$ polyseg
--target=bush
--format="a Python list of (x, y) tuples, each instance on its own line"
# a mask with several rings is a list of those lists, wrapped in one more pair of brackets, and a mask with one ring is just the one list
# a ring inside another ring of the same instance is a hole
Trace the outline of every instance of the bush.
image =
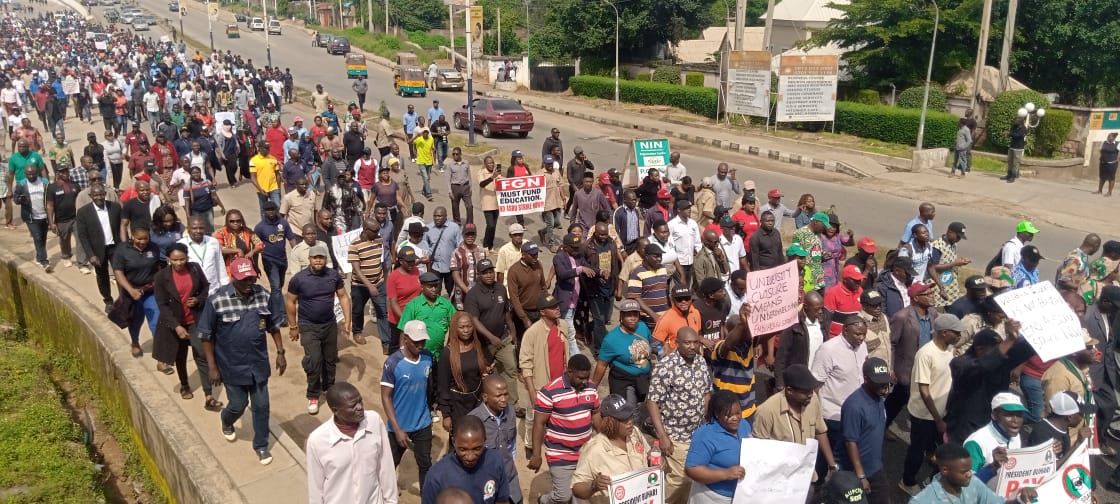
[(408, 40), (420, 46), (425, 49), (431, 50), (435, 50), (439, 48), (439, 46), (450, 46), (450, 42), (449, 38), (441, 35), (435, 35), (420, 31), (407, 31)]
[(685, 76), (685, 85), (691, 87), (704, 87), (704, 74), (701, 72), (688, 72)]
[[(1017, 115), (1018, 109), (1029, 102), (1041, 107), (1049, 109), (1049, 102), (1045, 96), (1035, 91), (1029, 90), (1019, 90), (1004, 93), (998, 96), (989, 108), (988, 112), (986, 133), (988, 146), (999, 151), (1004, 151), (1008, 149), (1010, 139), (1009, 134), (1011, 126)], [(1033, 154), (1034, 135), (1028, 135), (1026, 151)]]
[(1037, 130), (1035, 146), (1035, 153), (1040, 156), (1051, 157), (1058, 151), (1067, 139), (1073, 126), (1073, 113), (1067, 110), (1055, 109), (1047, 109), (1046, 114), (1040, 122)]
[(634, 76), (633, 80), (637, 81), (650, 82), (652, 81), (652, 75), (647, 72), (643, 72)]
[(880, 105), (881, 103), (880, 97), (877, 91), (869, 89), (860, 89), (857, 93), (854, 102), (869, 105)]
[[(920, 120), (920, 111), (881, 105), (870, 105), (842, 101), (837, 103), (836, 112), (836, 131), (864, 138), (870, 138), (898, 144), (912, 145), (916, 143), (918, 127)], [(924, 147), (952, 147), (957, 130), (958, 117), (946, 113), (932, 111), (927, 113), (924, 141)]]
[[(620, 100), (624, 102), (671, 106), (708, 117), (715, 117), (718, 103), (716, 88), (691, 87), (655, 82), (636, 81), (620, 81)], [(607, 99), (612, 99), (614, 95), (614, 78), (579, 75), (569, 79), (571, 91), (576, 95)]]
[[(898, 95), (896, 104), (899, 108), (910, 109), (921, 109), (924, 92), (924, 86), (910, 88), (905, 90)], [(947, 112), (947, 101), (946, 96), (940, 85), (931, 83), (927, 109), (932, 111)]]
[(655, 68), (652, 79), (653, 82), (681, 85), (680, 71), (681, 71), (679, 66), (671, 65), (666, 65)]
[(579, 58), (579, 74), (582, 75), (594, 76), (613, 77), (614, 67), (613, 59), (609, 59), (592, 56), (588, 56)]

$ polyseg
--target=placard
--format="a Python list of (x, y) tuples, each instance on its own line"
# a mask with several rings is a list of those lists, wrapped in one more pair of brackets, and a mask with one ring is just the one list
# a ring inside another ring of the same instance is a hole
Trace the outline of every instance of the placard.
[(108, 47), (108, 41), (103, 40), (94, 41), (95, 49), (101, 51), (106, 51)]
[(235, 113), (232, 111), (223, 111), (219, 112), (213, 112), (215, 131), (220, 132), (223, 124), (225, 120), (229, 120), (234, 126), (236, 128), (237, 121)]
[(727, 113), (753, 116), (768, 117), (769, 113), (771, 81), (771, 55), (769, 51), (729, 51), (728, 56), (727, 85), (725, 109)]
[(838, 78), (839, 55), (781, 55), (779, 84), (775, 122), (822, 121), (834, 121)]
[(1048, 280), (1040, 283), (1016, 289), (997, 295), (995, 299), (1008, 318), (1021, 322), (1020, 334), (1031, 344), (1043, 361), (1051, 361), (1084, 349), (1085, 347), (1080, 320)]
[(78, 94), (80, 90), (80, 82), (72, 76), (68, 76), (62, 80), (61, 84), (63, 92), (67, 95), (71, 95)]
[(670, 145), (668, 139), (645, 139), (643, 140), (634, 140), (633, 144), (639, 182), (645, 178), (650, 168), (656, 168), (663, 175), (670, 162)]
[(1000, 468), (995, 489), (997, 495), (1010, 499), (1025, 487), (1034, 487), (1038, 485), (1056, 469), (1056, 459), (1053, 442), (1047, 441), (1036, 446), (1009, 450), (1007, 463)]
[(1092, 495), (1093, 483), (1090, 466), (1090, 460), (1087, 442), (1081, 442), (1073, 451), (1071, 456), (1062, 465), (1035, 488), (1039, 495), (1033, 502), (1048, 504), (1089, 504), (1093, 502)]
[(742, 439), (740, 454), (740, 465), (744, 468), (745, 476), (737, 482), (732, 504), (788, 504), (805, 502), (814, 472), (818, 447), (816, 439), (807, 439), (805, 444), (752, 438)]
[(482, 57), (484, 48), (484, 13), (483, 6), (475, 5), (468, 8), (468, 18), (471, 49), (474, 57)]
[(356, 240), (357, 240), (361, 233), (362, 229), (356, 229), (339, 235), (331, 236), (334, 257), (341, 269), (340, 274), (351, 274), (352, 268), (348, 258), (349, 245)]
[(610, 504), (662, 504), (664, 500), (664, 476), (662, 470), (657, 467), (649, 467), (614, 476), (611, 477), (610, 492)]
[(538, 213), (544, 210), (546, 189), (546, 178), (543, 174), (518, 177), (503, 178), (495, 180), (495, 189), (498, 202), (499, 214), (503, 216), (520, 215), (531, 213)]
[(749, 295), (748, 303), (751, 307), (748, 325), (752, 335), (759, 335), (776, 333), (798, 322), (798, 307), (800, 279), (796, 261), (791, 261), (771, 269), (747, 272), (747, 291)]

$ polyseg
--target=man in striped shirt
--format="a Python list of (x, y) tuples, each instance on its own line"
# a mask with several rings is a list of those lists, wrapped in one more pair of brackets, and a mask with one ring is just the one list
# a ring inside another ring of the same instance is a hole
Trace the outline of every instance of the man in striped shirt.
[(379, 336), (382, 343), (383, 354), (388, 355), (391, 341), (387, 309), (384, 260), (384, 244), (380, 234), (380, 223), (372, 216), (367, 216), (363, 224), (363, 229), (357, 240), (349, 246), (347, 259), (352, 268), (351, 279), (352, 333), (356, 338), (362, 334), (365, 322), (364, 315), (367, 301), (372, 301), (377, 318)]
[(754, 370), (754, 338), (750, 333), (747, 323), (751, 310), (750, 304), (743, 303), (738, 314), (732, 314), (726, 321), (728, 335), (726, 339), (717, 342), (712, 351), (711, 362), (714, 389), (730, 391), (738, 396), (742, 412), (742, 418), (750, 422), (756, 410), (755, 392), (753, 388), (755, 383)]
[(627, 281), (627, 298), (637, 300), (641, 309), (641, 319), (649, 327), (654, 327), (659, 319), (670, 307), (668, 296), (668, 272), (661, 262), (663, 253), (662, 248), (655, 244), (648, 244), (645, 250), (645, 256), (642, 260), (642, 264), (631, 272)]
[(532, 433), (532, 451), (527, 467), (538, 472), (542, 461), (541, 450), (543, 445), (552, 483), (552, 491), (539, 497), (538, 504), (566, 504), (572, 500), (571, 482), (581, 448), (591, 437), (593, 424), (598, 427), (600, 402), (595, 386), (590, 383), (591, 362), (585, 355), (577, 354), (568, 359), (565, 373), (537, 392)]

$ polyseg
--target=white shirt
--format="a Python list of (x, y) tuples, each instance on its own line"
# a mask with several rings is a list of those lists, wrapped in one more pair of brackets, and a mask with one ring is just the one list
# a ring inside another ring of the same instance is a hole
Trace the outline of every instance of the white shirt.
[(696, 221), (691, 219), (685, 220), (679, 216), (670, 220), (668, 224), (670, 232), (670, 239), (671, 245), (675, 250), (681, 265), (684, 266), (692, 265), (695, 253), (700, 250), (702, 243), (700, 237), (700, 231)]
[(188, 246), (188, 260), (200, 266), (209, 284), (209, 294), (213, 294), (217, 289), (230, 283), (228, 275), (218, 242), (212, 236), (203, 236), (201, 244), (194, 242), (189, 236), (185, 236), (178, 241)]
[(389, 443), (396, 441), (390, 439), (385, 423), (375, 411), (365, 410), (365, 417), (352, 438), (339, 431), (332, 417), (313, 431), (308, 438), (306, 445), (306, 455), (308, 503), (337, 504), (397, 504), (399, 499), (396, 472)]
[(725, 254), (729, 267), (727, 278), (723, 278), (726, 282), (729, 278), (730, 274), (740, 269), (740, 258), (746, 257), (746, 252), (742, 237), (737, 234), (733, 235), (733, 239), (729, 241), (723, 234), (720, 234), (720, 244)]
[(104, 238), (105, 245), (114, 245), (115, 243), (110, 224), (107, 204), (100, 208), (95, 203), (93, 207), (98, 218)]
[(671, 237), (669, 243), (662, 243), (657, 239), (656, 235), (651, 234), (649, 237), (649, 243), (658, 246), (662, 251), (662, 256), (661, 265), (668, 269), (670, 274), (675, 274), (674, 264), (678, 259), (678, 255), (671, 241)]
[(147, 111), (159, 111), (159, 95), (152, 91), (148, 91), (144, 96), (143, 99)]
[(670, 164), (665, 167), (665, 177), (669, 179), (671, 185), (679, 184), (682, 178), (687, 175), (687, 168), (682, 164), (679, 163), (675, 165)]
[(1001, 250), (1001, 265), (1011, 265), (1012, 268), (1020, 262), (1021, 256), (1021, 250), (1028, 242), (1021, 241), (1017, 235), (1014, 236), (1004, 244)]
[(174, 170), (170, 179), (170, 187), (175, 195), (176, 195), (180, 206), (185, 206), (186, 201), (183, 190), (188, 188), (192, 185), (191, 180), (191, 174), (180, 166)]
[(824, 341), (820, 320), (815, 321), (811, 321), (806, 318), (804, 323), (805, 325), (808, 339), (808, 362), (810, 363), (814, 362), (814, 358), (817, 351)]
[[(408, 233), (407, 231), (410, 225), (414, 222), (420, 223), (421, 225), (425, 224), (423, 218), (419, 216), (410, 216), (405, 219), (402, 223), (401, 228), (398, 234), (397, 241), (399, 243), (408, 240)], [(419, 257), (419, 250), (418, 255)]]

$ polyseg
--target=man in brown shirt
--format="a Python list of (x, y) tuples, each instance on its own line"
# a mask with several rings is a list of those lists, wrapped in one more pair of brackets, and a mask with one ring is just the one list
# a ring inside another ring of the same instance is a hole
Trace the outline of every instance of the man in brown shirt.
[(755, 414), (752, 436), (756, 438), (785, 441), (803, 444), (810, 438), (816, 438), (820, 452), (831, 470), (838, 470), (829, 441), (828, 430), (822, 415), (820, 400), (815, 392), (820, 385), (807, 366), (800, 364), (795, 364), (783, 369), (783, 379), (785, 387), (782, 391), (771, 396), (759, 406)]
[(513, 321), (515, 328), (515, 335), (523, 335), (529, 326), (541, 317), (536, 305), (541, 293), (545, 292), (545, 281), (542, 267), (538, 258), (539, 246), (531, 241), (524, 241), (521, 247), (521, 259), (510, 267), (505, 277), (510, 303), (513, 309)]

